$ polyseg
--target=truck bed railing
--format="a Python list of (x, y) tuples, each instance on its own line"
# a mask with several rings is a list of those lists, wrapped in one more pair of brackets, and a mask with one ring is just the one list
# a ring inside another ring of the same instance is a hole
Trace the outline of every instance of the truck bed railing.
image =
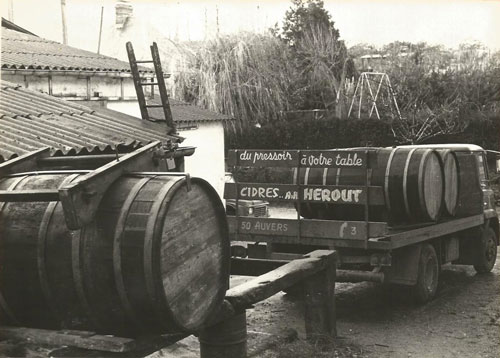
[[(370, 237), (382, 237), (388, 232), (388, 225), (384, 222), (370, 222), (369, 217), (369, 206), (386, 204), (382, 187), (370, 185), (370, 170), (368, 151), (364, 149), (342, 150), (336, 150), (229, 150), (228, 164), (234, 168), (239, 167), (271, 167), (296, 168), (297, 180), (295, 184), (247, 183), (238, 182), (236, 177), (234, 183), (226, 183), (225, 188), (224, 199), (236, 199), (236, 216), (228, 218), (230, 232), (237, 241), (241, 236), (246, 237), (254, 235), (268, 235), (295, 238), (300, 243), (305, 238), (352, 240), (362, 241), (365, 248)], [(348, 168), (357, 171), (366, 178), (364, 185), (315, 185), (301, 183), (300, 176), (300, 168)], [(355, 204), (364, 206), (364, 221), (350, 221), (307, 219), (302, 218), (301, 207), (302, 203), (331, 204)], [(240, 217), (238, 211), (239, 200), (265, 200), (271, 202), (295, 202), (297, 210), (297, 219), (258, 218)]]

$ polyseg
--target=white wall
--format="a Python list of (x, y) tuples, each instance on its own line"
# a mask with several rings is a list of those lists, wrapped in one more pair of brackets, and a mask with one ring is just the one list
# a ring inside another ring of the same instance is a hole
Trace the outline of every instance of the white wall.
[(107, 108), (113, 110), (132, 116), (136, 117), (140, 119), (141, 118), (140, 108), (137, 100), (128, 100), (126, 101), (108, 101), (107, 104)]
[[(52, 75), (52, 95), (60, 97), (78, 97), (83, 98), (87, 96), (87, 80), (86, 76), (72, 76)], [(104, 98), (108, 97), (117, 98), (121, 97), (121, 79), (104, 76), (90, 76), (90, 94), (93, 98), (96, 92), (99, 92), (99, 96)], [(11, 82), (18, 84), (24, 87), (27, 83), (27, 88), (36, 91), (40, 91), (45, 93), (49, 93), (49, 79), (47, 75), (42, 76), (11, 74), (7, 71), (2, 71), (2, 79)], [(123, 78), (123, 94), (125, 98), (135, 97), (136, 93), (132, 78)], [(150, 85), (143, 88), (147, 96), (150, 91)]]
[(222, 122), (200, 122), (198, 129), (179, 131), (179, 135), (186, 138), (182, 143), (183, 146), (192, 146), (196, 147), (195, 153), (189, 157), (185, 157), (185, 170), (193, 176), (201, 177), (209, 182), (216, 190), (222, 199), (224, 188), (225, 161), (224, 163), (224, 132)]

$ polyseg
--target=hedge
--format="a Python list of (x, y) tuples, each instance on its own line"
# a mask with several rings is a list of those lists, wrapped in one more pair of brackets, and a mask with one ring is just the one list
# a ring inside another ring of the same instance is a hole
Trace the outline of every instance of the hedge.
[[(226, 131), (226, 149), (316, 149), (339, 148), (366, 146), (388, 146), (406, 143), (397, 143), (391, 130), (391, 122), (373, 119), (356, 119), (342, 120), (334, 118), (311, 120), (280, 121), (259, 128), (255, 127), (248, 127), (240, 132)], [(498, 150), (500, 146), (500, 116), (492, 116), (488, 117), (471, 119), (466, 130), (462, 133), (453, 134), (434, 137), (422, 144), (443, 143), (465, 143), (476, 144), (488, 149)]]
[[(226, 130), (226, 149), (323, 149), (370, 146), (391, 146), (397, 144), (392, 132), (390, 122), (372, 119), (358, 119), (342, 120), (333, 118), (329, 119), (282, 121), (267, 125), (260, 128), (254, 127), (249, 127), (237, 134), (233, 131)], [(491, 118), (472, 119), (464, 132), (451, 135), (436, 136), (424, 144), (445, 143), (467, 143), (479, 145), (486, 149), (498, 150), (500, 146), (500, 133), (499, 129), (500, 117), (489, 117)], [(292, 173), (289, 169), (281, 168), (240, 168), (234, 172), (235, 178), (242, 182), (273, 183), (292, 183)]]

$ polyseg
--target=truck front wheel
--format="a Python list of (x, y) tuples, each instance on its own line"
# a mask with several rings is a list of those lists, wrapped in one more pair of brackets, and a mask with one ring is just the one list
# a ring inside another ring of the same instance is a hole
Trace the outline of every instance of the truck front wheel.
[(417, 283), (412, 287), (413, 296), (418, 303), (425, 303), (432, 299), (435, 295), (437, 290), (439, 274), (439, 262), (434, 247), (430, 244), (423, 244), (421, 250), (418, 270)]
[(496, 260), (497, 252), (496, 235), (494, 231), (491, 227), (489, 227), (483, 231), (481, 237), (476, 264), (474, 264), (474, 268), (477, 273), (486, 273), (490, 272), (493, 268)]

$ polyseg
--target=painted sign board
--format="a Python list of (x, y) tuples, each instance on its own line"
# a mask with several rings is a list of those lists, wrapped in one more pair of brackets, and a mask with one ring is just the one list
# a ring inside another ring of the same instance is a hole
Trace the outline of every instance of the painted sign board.
[[(229, 230), (231, 234), (237, 233), (259, 235), (298, 236), (300, 231), (300, 237), (312, 237), (334, 239), (357, 240), (365, 240), (367, 236), (367, 226), (365, 222), (355, 221), (312, 220), (303, 219), (299, 220), (289, 219), (263, 218), (241, 217), (236, 217), (228, 216)], [(370, 233), (369, 237), (379, 237), (387, 234), (387, 224), (378, 222), (370, 222), (368, 226)]]
[[(295, 201), (337, 204), (365, 204), (367, 200), (366, 190), (366, 186), (345, 186), (323, 185), (307, 185), (285, 184), (227, 183), (226, 182), (224, 196), (225, 199), (255, 200), (278, 201)], [(381, 187), (376, 187), (368, 187), (369, 199), (370, 205), (384, 205), (384, 200), (383, 191)]]
[(366, 169), (367, 153), (362, 150), (265, 150), (230, 150), (228, 156), (228, 164), (234, 166), (257, 167), (290, 167), (337, 168), (351, 168)]

